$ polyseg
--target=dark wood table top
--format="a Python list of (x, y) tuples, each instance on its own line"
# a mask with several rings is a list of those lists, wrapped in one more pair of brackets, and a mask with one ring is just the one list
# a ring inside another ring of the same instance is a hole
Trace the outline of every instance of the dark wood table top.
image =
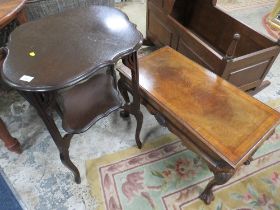
[(4, 27), (8, 21), (9, 23), (10, 21), (10, 20), (14, 19), (16, 14), (22, 9), (26, 0), (0, 0), (0, 28)]
[[(192, 142), (202, 150), (209, 148), (214, 153), (234, 167), (243, 163), (247, 155), (251, 154), (272, 132), (279, 122), (280, 118), (280, 113), (250, 96), (216, 75), (177, 52), (169, 47), (165, 47), (149, 55), (139, 59), (139, 75), (140, 79), (139, 83), (144, 93), (143, 98), (152, 102), (158, 106), (161, 113), (166, 113), (186, 136), (195, 135), (198, 141)], [(122, 73), (130, 78), (130, 71), (125, 69)]]
[(77, 83), (89, 77), (100, 68), (114, 63), (123, 56), (132, 52), (140, 48), (143, 39), (142, 34), (138, 31), (133, 23), (131, 23), (126, 15), (117, 9), (103, 6), (92, 6), (88, 8), (74, 9), (54, 16), (50, 16), (37, 21), (27, 23), (17, 28), (12, 32), (9, 42), (7, 46), (8, 54), (4, 62), (2, 74), (3, 80), (11, 86), (17, 89), (27, 91), (50, 91), (68, 87)]

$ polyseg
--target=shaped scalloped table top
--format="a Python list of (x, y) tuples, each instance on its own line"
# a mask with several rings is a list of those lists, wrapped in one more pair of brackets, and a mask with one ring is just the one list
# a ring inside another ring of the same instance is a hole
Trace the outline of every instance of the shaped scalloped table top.
[(103, 6), (92, 6), (87, 8), (72, 9), (57, 15), (47, 17), (37, 21), (27, 23), (19, 27), (11, 34), (9, 42), (7, 46), (8, 50), (8, 54), (4, 62), (2, 74), (3, 79), (10, 85), (20, 90), (33, 91), (46, 91), (55, 90), (71, 86), (89, 77), (100, 68), (114, 63), (123, 56), (140, 48), (143, 39), (142, 35), (124, 13), (114, 8)]

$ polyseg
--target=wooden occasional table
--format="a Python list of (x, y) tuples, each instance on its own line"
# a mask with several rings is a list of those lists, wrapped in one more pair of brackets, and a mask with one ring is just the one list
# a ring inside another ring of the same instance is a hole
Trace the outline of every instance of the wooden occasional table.
[[(280, 114), (276, 111), (243, 92), (229, 83), (169, 47), (165, 47), (145, 57), (139, 59), (139, 69), (141, 102), (153, 114), (161, 124), (167, 126), (169, 130), (178, 136), (186, 146), (202, 156), (207, 163), (210, 169), (214, 174), (214, 179), (210, 181), (206, 188), (200, 197), (205, 203), (209, 204), (214, 198), (212, 190), (214, 186), (226, 183), (234, 174), (237, 168), (244, 164), (249, 164), (254, 153), (263, 142), (271, 136), (280, 120)], [(125, 69), (121, 69), (121, 78), (119, 82), (119, 86), (126, 101), (129, 103), (127, 91), (131, 91), (130, 72)]]
[[(12, 21), (17, 20), (19, 24), (23, 24), (27, 21), (23, 10), (24, 4), (26, 0), (0, 0), (0, 30), (4, 30), (5, 27), (12, 22)], [(4, 141), (6, 148), (17, 153), (21, 153), (21, 148), (19, 143), (16, 139), (11, 136), (1, 118), (0, 119), (0, 139)], [(0, 69), (2, 65), (3, 57), (2, 53), (0, 50)]]
[[(127, 16), (117, 9), (103, 6), (90, 6), (92, 7), (75, 9), (25, 24), (17, 28), (11, 35), (11, 39), (7, 46), (8, 55), (5, 60), (1, 74), (5, 82), (16, 89), (33, 105), (44, 122), (59, 150), (62, 163), (74, 173), (76, 183), (80, 183), (80, 173), (69, 157), (70, 140), (74, 134), (84, 132), (93, 125), (96, 121), (123, 106), (116, 87), (114, 72), (114, 65), (120, 58), (126, 66), (131, 69), (133, 85), (133, 102), (124, 108), (136, 117), (137, 125), (135, 137), (139, 147), (141, 147), (139, 136), (142, 124), (142, 114), (140, 110), (140, 106), (137, 51), (142, 43), (143, 36), (129, 20)], [(62, 137), (52, 117), (52, 110), (57, 110), (62, 119), (62, 125), (67, 134)], [(110, 67), (109, 71), (103, 72), (106, 66)]]

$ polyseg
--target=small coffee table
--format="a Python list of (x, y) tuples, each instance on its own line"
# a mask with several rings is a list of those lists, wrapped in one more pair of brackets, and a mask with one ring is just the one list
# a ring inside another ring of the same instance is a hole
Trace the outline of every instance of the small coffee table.
[[(208, 205), (214, 198), (212, 188), (217, 185), (221, 185), (227, 182), (234, 174), (237, 168), (244, 164), (249, 164), (254, 153), (263, 142), (272, 135), (280, 119), (280, 114), (276, 111), (245, 93), (221, 78), (177, 52), (168, 46), (154, 52), (149, 55), (139, 59), (139, 68), (141, 103), (154, 115), (161, 125), (167, 126), (169, 130), (179, 137), (186, 146), (202, 156), (207, 163), (210, 169), (214, 174), (214, 178), (207, 186), (199, 197)], [(123, 68), (120, 69), (121, 75), (119, 82), (119, 87), (127, 103), (130, 102), (126, 91), (131, 91), (131, 79), (130, 72)]]
[[(92, 7), (69, 10), (65, 12), (22, 25), (13, 31), (7, 47), (8, 54), (5, 60), (1, 74), (4, 81), (17, 90), (34, 106), (47, 127), (60, 153), (60, 158), (63, 164), (73, 172), (76, 183), (80, 183), (80, 175), (77, 168), (70, 159), (69, 154), (70, 141), (73, 135), (87, 130), (99, 119), (122, 107), (122, 103), (116, 88), (116, 83), (111, 79), (115, 77), (114, 70), (114, 65), (120, 58), (131, 71), (132, 76), (133, 102), (125, 106), (127, 111), (135, 116), (137, 123), (135, 135), (137, 145), (141, 147), (139, 136), (142, 125), (142, 114), (140, 110), (140, 103), (138, 69), (137, 52), (142, 43), (143, 36), (129, 20), (125, 14), (114, 8), (103, 6), (90, 6)], [(67, 133), (63, 138), (53, 120), (52, 111), (57, 110), (62, 119), (62, 126)], [(108, 72), (104, 74), (104, 67), (111, 67)]]

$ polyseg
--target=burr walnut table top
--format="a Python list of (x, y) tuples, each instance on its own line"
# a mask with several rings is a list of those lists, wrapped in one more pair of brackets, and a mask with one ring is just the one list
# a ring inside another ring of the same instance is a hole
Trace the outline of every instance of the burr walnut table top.
[[(141, 92), (143, 100), (148, 100), (153, 107), (171, 121), (173, 125), (188, 137), (192, 143), (194, 145), (213, 159), (221, 159), (226, 162), (234, 168), (242, 164), (274, 130), (280, 119), (280, 114), (275, 110), (255, 99), (219, 77), (169, 47), (165, 47), (139, 60), (139, 72)], [(123, 70), (121, 73), (130, 79), (129, 71)]]
[(26, 0), (0, 0), (0, 28), (5, 25), (9, 22), (14, 19), (18, 12), (20, 12), (23, 7)]

